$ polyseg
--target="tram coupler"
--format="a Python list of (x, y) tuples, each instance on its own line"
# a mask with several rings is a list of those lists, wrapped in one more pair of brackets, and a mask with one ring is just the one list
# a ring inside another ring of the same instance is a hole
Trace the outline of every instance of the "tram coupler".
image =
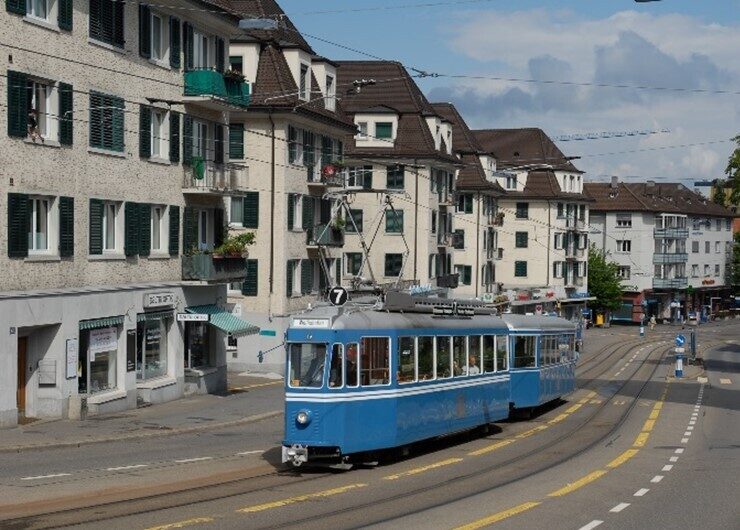
[(282, 462), (285, 463), (289, 462), (295, 467), (299, 467), (303, 464), (308, 462), (308, 447), (300, 444), (294, 444), (289, 447), (282, 445)]

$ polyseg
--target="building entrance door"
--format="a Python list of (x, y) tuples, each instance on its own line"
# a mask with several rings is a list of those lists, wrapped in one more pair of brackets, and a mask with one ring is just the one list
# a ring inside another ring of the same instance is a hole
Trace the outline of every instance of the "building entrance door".
[(18, 353), (17, 398), (17, 407), (19, 415), (25, 415), (26, 403), (27, 366), (27, 337), (18, 338)]

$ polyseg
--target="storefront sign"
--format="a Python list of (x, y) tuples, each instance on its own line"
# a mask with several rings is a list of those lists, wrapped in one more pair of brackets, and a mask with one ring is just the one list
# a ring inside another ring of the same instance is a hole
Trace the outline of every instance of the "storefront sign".
[(171, 307), (175, 305), (175, 297), (174, 293), (149, 293), (144, 295), (143, 308), (148, 309), (167, 307)]
[(136, 330), (132, 329), (127, 331), (127, 353), (126, 372), (134, 372), (136, 369)]
[(89, 349), (88, 349), (90, 360), (92, 363), (95, 358), (95, 354), (110, 351), (115, 351), (118, 349), (117, 336), (117, 327), (110, 327), (106, 328), (92, 329), (89, 333)]
[(77, 377), (78, 362), (79, 356), (79, 346), (78, 339), (66, 339), (66, 379), (73, 379)]
[(176, 314), (176, 320), (179, 322), (208, 322), (210, 318), (208, 314), (199, 314), (181, 313)]
[(293, 320), (292, 327), (297, 328), (323, 328), (327, 329), (330, 327), (330, 323), (329, 319), (315, 319), (301, 318), (297, 318)]

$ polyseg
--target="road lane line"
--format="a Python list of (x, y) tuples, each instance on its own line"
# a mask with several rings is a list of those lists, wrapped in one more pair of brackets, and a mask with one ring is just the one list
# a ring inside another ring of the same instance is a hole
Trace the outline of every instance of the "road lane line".
[(639, 449), (628, 449), (623, 453), (609, 463), (605, 466), (609, 468), (614, 468), (618, 467), (626, 462), (639, 452)]
[(396, 480), (402, 477), (411, 476), (425, 472), (434, 469), (448, 465), (455, 464), (464, 460), (461, 458), (451, 458), (436, 463), (402, 472), (397, 474), (385, 476), (383, 480)]
[(138, 465), (134, 465), (115, 467), (111, 467), (106, 469), (106, 471), (118, 471), (148, 467), (148, 464), (136, 464)]
[(671, 464), (666, 464), (668, 465), (664, 465), (662, 469), (663, 472), (671, 471), (673, 467), (673, 465)]
[(549, 427), (546, 425), (541, 425), (527, 431), (525, 431), (515, 436), (516, 439), (520, 439), (528, 437), (536, 433), (537, 432), (547, 429)]
[(644, 447), (650, 435), (650, 433), (646, 432), (642, 432), (640, 433), (639, 433), (635, 440), (633, 444), (634, 447)]
[(688, 443), (689, 439), (690, 438), (682, 438), (681, 441), (681, 443)]
[(677, 462), (679, 458), (677, 456), (673, 456), (669, 458), (669, 461), (673, 463)]
[(481, 449), (468, 453), (468, 456), (479, 456), (483, 454), (494, 451), (500, 448), (510, 444), (515, 441), (511, 439), (503, 440), (493, 444)]
[(512, 508), (475, 521), (465, 525), (455, 528), (455, 530), (476, 530), (493, 524), (533, 508), (541, 504), (541, 502), (527, 502)]
[(71, 473), (59, 473), (57, 474), (52, 474), (40, 476), (36, 476), (24, 477), (20, 478), (20, 480), (30, 481), (31, 480), (39, 480), (51, 478), (55, 478), (67, 476), (71, 476)]
[(676, 454), (682, 454), (684, 452), (684, 448), (677, 448), (675, 451)]
[(692, 432), (690, 431), (686, 431), (685, 433), (684, 431), (684, 436), (687, 437), (691, 436)]
[(265, 452), (264, 450), (254, 450), (252, 451), (248, 451), (237, 453), (238, 456), (252, 455), (257, 454), (261, 454)]
[(566, 414), (572, 414), (581, 408), (583, 405), (579, 403), (577, 403), (567, 409), (565, 411)]
[(555, 424), (566, 419), (569, 415), (570, 414), (563, 413), (552, 419), (553, 420), (548, 421), (548, 424)]
[(607, 470), (597, 470), (559, 489), (548, 494), (547, 497), (557, 497), (566, 495), (600, 478), (607, 473)]
[(692, 426), (688, 426), (687, 429), (689, 431), (691, 431), (695, 428)]
[(580, 528), (579, 530), (591, 530), (601, 525), (604, 522), (601, 520), (594, 520)]
[(642, 429), (643, 432), (651, 432), (654, 427), (655, 423), (655, 420), (648, 419), (645, 422)]
[(730, 379), (726, 378), (720, 378), (719, 383), (725, 385), (731, 385), (732, 383)]
[(284, 384), (282, 380), (278, 380), (270, 382), (266, 383), (263, 383), (245, 386), (229, 388), (229, 392), (234, 392), (252, 389), (256, 388), (260, 388), (269, 386), (280, 385)]
[(358, 483), (323, 491), (294, 497), (281, 500), (243, 508), (235, 510), (238, 513), (254, 513), (276, 508), (282, 507), (314, 499), (324, 498), (345, 493), (355, 489), (366, 487), (367, 484)]
[(653, 477), (650, 482), (653, 483), (659, 483), (665, 477), (661, 475), (657, 475)]
[(626, 508), (630, 506), (630, 503), (620, 503), (614, 507), (609, 511), (612, 513), (618, 513), (622, 511)]
[(212, 522), (216, 519), (209, 517), (200, 517), (173, 523), (147, 528), (146, 530), (172, 530), (177, 529), (184, 528), (188, 526), (192, 526), (198, 524), (203, 524)]
[(647, 492), (651, 491), (647, 488), (640, 488), (636, 493), (635, 491), (634, 496), (639, 497), (644, 496)]
[(205, 457), (203, 457), (191, 458), (187, 459), (175, 460), (175, 463), (186, 463), (197, 462), (211, 460), (215, 457), (209, 456)]

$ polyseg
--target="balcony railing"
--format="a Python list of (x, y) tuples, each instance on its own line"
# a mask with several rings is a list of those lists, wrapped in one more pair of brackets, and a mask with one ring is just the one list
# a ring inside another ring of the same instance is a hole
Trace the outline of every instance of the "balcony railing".
[(341, 172), (338, 172), (330, 176), (323, 173), (320, 167), (312, 167), (307, 167), (307, 182), (309, 186), (314, 185), (332, 187), (344, 187), (345, 183), (345, 174)]
[(448, 288), (453, 289), (459, 287), (459, 276), (461, 275), (457, 274), (449, 274), (436, 277), (437, 288)]
[(653, 264), (667, 264), (684, 263), (688, 261), (688, 253), (655, 253), (653, 259)]
[(445, 206), (443, 205), (452, 206), (456, 205), (457, 200), (457, 196), (456, 192), (445, 189), (438, 192), (438, 199), (440, 206)]
[(688, 287), (688, 279), (685, 277), (681, 277), (677, 278), (653, 278), (653, 289), (682, 289)]
[(249, 170), (248, 166), (240, 164), (216, 164), (210, 161), (206, 161), (197, 157), (193, 157), (192, 167), (186, 168), (183, 179), (183, 189), (201, 193), (204, 192), (219, 192), (224, 193), (234, 191), (238, 191), (246, 189)]
[(687, 239), (689, 235), (688, 228), (654, 228), (654, 237), (660, 239)]
[(201, 281), (221, 283), (237, 282), (245, 278), (247, 274), (246, 261), (243, 257), (215, 257), (210, 254), (198, 254), (191, 256), (182, 256), (182, 279), (188, 281)]
[(448, 247), (452, 246), (453, 240), (452, 234), (448, 233), (440, 232), (437, 236), (437, 243), (438, 247)]
[(344, 245), (344, 230), (335, 228), (329, 225), (324, 224), (320, 224), (307, 229), (307, 246), (319, 246), (340, 247)]
[(250, 101), (250, 89), (247, 83), (232, 78), (226, 77), (222, 73), (209, 69), (198, 69), (184, 72), (184, 95), (187, 96), (217, 98), (227, 104), (236, 106), (245, 107), (249, 105)]
[(502, 260), (504, 255), (504, 249), (502, 248), (489, 248), (486, 253), (487, 259), (492, 260)]
[(581, 287), (585, 285), (585, 278), (573, 276), (566, 276), (564, 279), (564, 283), (566, 288), (572, 288)]

